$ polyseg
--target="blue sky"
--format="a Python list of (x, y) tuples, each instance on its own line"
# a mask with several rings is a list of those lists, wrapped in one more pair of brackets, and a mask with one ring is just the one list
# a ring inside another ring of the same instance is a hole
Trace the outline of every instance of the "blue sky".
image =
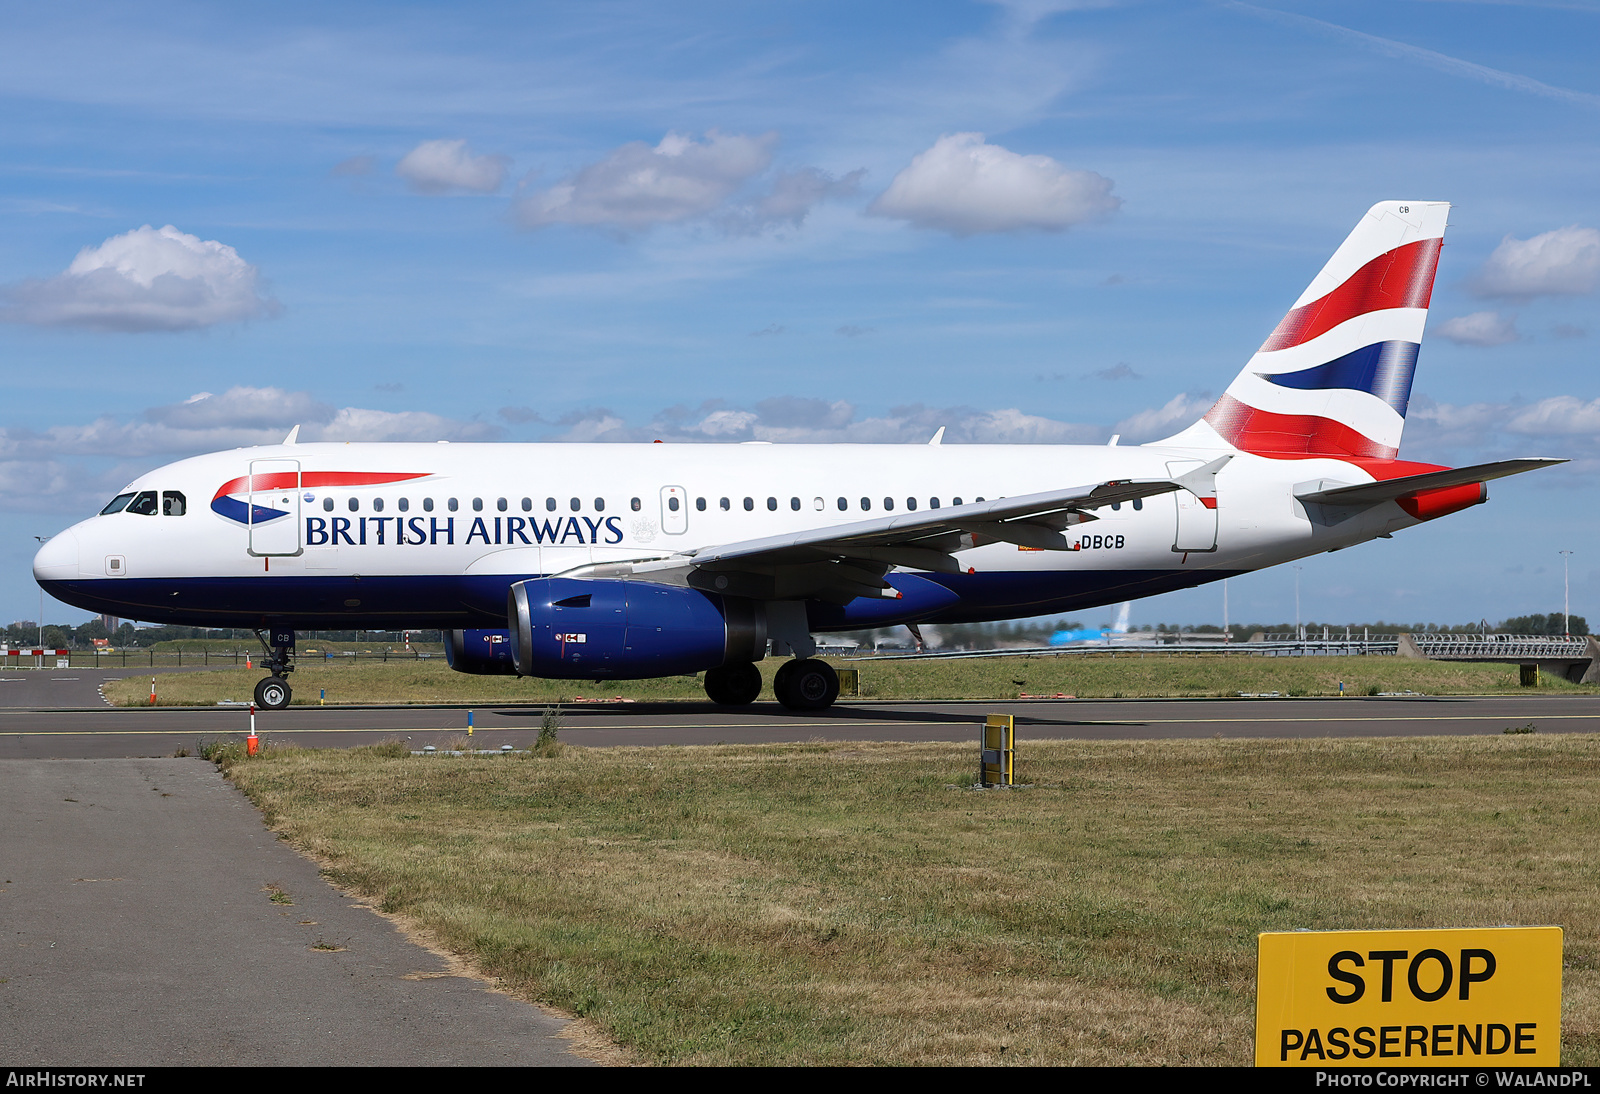
[[(1562, 548), (1572, 549), (1573, 611), (1600, 615), (1593, 476), (1600, 463), (1597, 274), (1600, 269), (1600, 3), (1017, 3), (278, 5), (7, 4), (0, 54), (0, 362), (0, 617), (33, 618), (32, 541), (83, 517), (136, 473), (192, 453), (276, 440), (298, 421), (306, 439), (735, 439), (921, 441), (943, 423), (953, 442), (1151, 440), (1191, 421), (1220, 392), (1367, 207), (1381, 199), (1450, 200), (1454, 207), (1401, 455), (1455, 464), (1520, 455), (1569, 456), (1572, 465), (1493, 485), (1491, 504), (1372, 545), (1306, 561), (1301, 595), (1306, 618), (1465, 621), (1560, 608)], [(1294, 572), (1282, 567), (1230, 583), (1233, 620), (1291, 618)], [(1206, 588), (1139, 605), (1135, 618), (1220, 622), (1221, 591)], [(84, 614), (47, 605), (51, 621)]]

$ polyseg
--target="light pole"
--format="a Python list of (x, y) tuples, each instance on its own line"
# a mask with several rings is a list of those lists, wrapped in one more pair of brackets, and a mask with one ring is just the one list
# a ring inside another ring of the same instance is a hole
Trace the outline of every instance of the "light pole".
[(1562, 550), (1558, 552), (1563, 558), (1564, 602), (1564, 621), (1563, 632), (1564, 636), (1570, 636), (1570, 589), (1568, 571), (1569, 556), (1574, 552), (1570, 550)]
[(1297, 640), (1303, 641), (1304, 637), (1301, 625), (1300, 586), (1300, 578), (1301, 566), (1296, 565), (1291, 568), (1295, 571), (1295, 623)]
[[(43, 625), (44, 595), (42, 586), (40, 587), (39, 600), (40, 606), (39, 610), (38, 629), (39, 634), (38, 643), (39, 648), (43, 649)], [(47, 536), (33, 536), (41, 546), (46, 542), (53, 537)]]

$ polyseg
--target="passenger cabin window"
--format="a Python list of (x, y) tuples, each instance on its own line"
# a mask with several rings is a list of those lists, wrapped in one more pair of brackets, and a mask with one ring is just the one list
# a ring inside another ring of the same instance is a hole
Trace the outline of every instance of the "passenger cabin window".
[(433, 499), (429, 498), (425, 498), (423, 501), (423, 510), (426, 512), (432, 512), (434, 509)]
[(726, 497), (722, 497), (719, 501), (719, 506), (723, 511), (727, 511), (731, 509), (731, 504), (730, 499)]
[(184, 516), (186, 511), (186, 502), (185, 495), (180, 492), (166, 490), (163, 494), (162, 511), (164, 516)]
[(532, 499), (528, 497), (521, 498), (521, 507), (523, 512), (530, 512), (533, 507)]
[(547, 497), (545, 504), (546, 511), (554, 512), (557, 508), (557, 503), (555, 498), (551, 497)]
[(929, 508), (936, 509), (940, 507), (940, 502), (938, 497), (931, 497), (929, 500)]
[(860, 500), (860, 506), (863, 511), (871, 511), (871, 499), (863, 496)]
[(508, 507), (508, 502), (506, 498), (502, 497), (497, 499), (497, 510), (501, 512), (507, 511)]
[(402, 497), (397, 500), (397, 506), (400, 512), (405, 512), (409, 511), (409, 499)]
[(594, 505), (596, 512), (603, 512), (605, 509), (605, 502), (603, 498), (597, 497), (594, 501)]
[(837, 508), (841, 511), (847, 511), (848, 507), (848, 500), (842, 496), (837, 499)]
[(335, 507), (335, 500), (330, 496), (323, 498), (323, 507), (324, 511), (331, 512)]
[(474, 512), (481, 512), (483, 508), (483, 503), (481, 498), (475, 498), (472, 501), (472, 507)]
[(906, 504), (906, 508), (913, 511), (917, 509), (917, 500), (913, 497), (907, 499)]
[(116, 495), (101, 511), (101, 515), (109, 515), (120, 512), (125, 509), (136, 495), (132, 493)]
[(696, 510), (702, 512), (706, 510), (707, 506), (707, 499), (703, 497), (697, 497), (696, 502)]
[(156, 515), (158, 511), (157, 495), (155, 491), (143, 491), (138, 493), (128, 505), (125, 511), (140, 515)]
[(743, 499), (743, 506), (746, 511), (754, 511), (754, 499), (748, 496)]
[(769, 496), (767, 500), (767, 507), (769, 511), (776, 511), (778, 506), (777, 500), (775, 497)]
[(884, 497), (884, 509), (891, 512), (894, 508), (894, 499), (891, 497)]
[(959, 506), (963, 504), (962, 500), (959, 496), (952, 498), (952, 504), (955, 506)]
[(569, 504), (571, 511), (578, 512), (581, 507), (580, 499), (574, 497), (570, 499)]
[(1132, 506), (1135, 511), (1140, 511), (1143, 507), (1143, 498), (1135, 498), (1132, 502)]
[(801, 509), (801, 499), (798, 497), (791, 497), (790, 504), (792, 511), (798, 511)]
[(452, 512), (458, 511), (459, 507), (458, 499), (452, 497), (447, 500), (447, 509)]
[(372, 505), (374, 512), (382, 512), (384, 508), (384, 500), (381, 498), (373, 498)]
[(672, 512), (677, 512), (680, 508), (680, 500), (674, 496), (668, 497), (668, 509)]
[(630, 500), (630, 509), (635, 512), (641, 511), (642, 503), (640, 497), (632, 497)]
[(355, 497), (351, 496), (347, 502), (347, 507), (349, 511), (354, 512), (358, 511), (359, 507), (359, 500)]

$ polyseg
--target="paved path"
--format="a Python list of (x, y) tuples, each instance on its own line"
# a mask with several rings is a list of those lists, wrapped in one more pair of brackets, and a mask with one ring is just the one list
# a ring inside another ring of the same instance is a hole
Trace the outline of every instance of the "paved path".
[(18, 760), (0, 763), (0, 1050), (6, 1064), (129, 1067), (171, 1065), (585, 1065), (559, 1033), (564, 1022), (452, 972), (444, 960), (405, 940), (385, 919), (332, 889), (312, 865), (266, 831), (255, 808), (209, 764), (196, 760)]

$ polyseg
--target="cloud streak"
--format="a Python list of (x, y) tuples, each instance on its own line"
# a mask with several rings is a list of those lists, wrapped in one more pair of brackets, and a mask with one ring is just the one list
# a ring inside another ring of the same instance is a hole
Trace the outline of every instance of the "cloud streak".
[(1365, 47), (1390, 57), (1419, 62), (1440, 72), (1493, 86), (1552, 99), (1590, 110), (1600, 110), (1600, 95), (1553, 86), (1531, 78), (1481, 65), (1414, 45), (1373, 35), (1304, 15), (1261, 8), (1249, 4), (1234, 2), (1226, 6), (1282, 24), (1304, 28)]

